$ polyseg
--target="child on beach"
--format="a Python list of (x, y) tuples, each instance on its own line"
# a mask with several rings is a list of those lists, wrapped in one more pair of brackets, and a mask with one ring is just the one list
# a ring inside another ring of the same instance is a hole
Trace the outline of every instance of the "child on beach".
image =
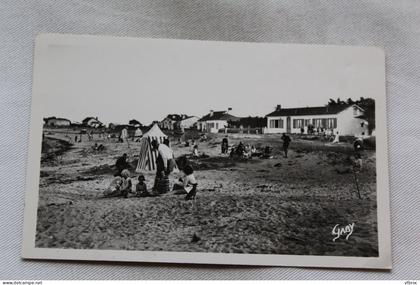
[(145, 183), (145, 178), (143, 174), (141, 174), (138, 176), (138, 180), (139, 182), (136, 186), (136, 196), (139, 197), (146, 197), (150, 196), (150, 194), (147, 189), (147, 185)]
[(183, 194), (187, 193), (186, 197), (185, 195), (185, 200), (189, 200), (194, 198), (196, 194), (197, 188), (197, 182), (194, 175), (194, 171), (193, 169), (190, 165), (186, 165), (183, 170), (184, 174), (184, 176), (183, 177), (179, 179), (179, 182), (175, 184), (173, 188), (174, 194)]
[(123, 178), (123, 182), (121, 188), (121, 196), (125, 197), (126, 199), (128, 196), (128, 192), (129, 194), (132, 190), (132, 182), (130, 176), (130, 172), (128, 169), (124, 169), (121, 173), (121, 177)]
[(120, 190), (123, 183), (123, 179), (120, 177), (118, 176), (113, 179), (108, 188), (103, 193), (105, 197), (115, 197), (120, 195)]

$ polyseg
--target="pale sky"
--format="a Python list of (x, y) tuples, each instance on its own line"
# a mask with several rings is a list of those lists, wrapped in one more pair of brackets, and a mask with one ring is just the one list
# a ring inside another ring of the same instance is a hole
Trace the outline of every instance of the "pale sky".
[(103, 123), (125, 123), (134, 118), (144, 124), (163, 119), (168, 113), (183, 113), (200, 117), (212, 110), (226, 110), (229, 106), (233, 109), (231, 113), (238, 116), (264, 116), (274, 110), (277, 104), (287, 107), (321, 106), (326, 104), (329, 98), (354, 99), (361, 97), (376, 98), (378, 84), (384, 84), (381, 69), (382, 53), (376, 48), (349, 48), (294, 45), (234, 43), (122, 38), (73, 37), (62, 41), (50, 40), (43, 56), (36, 59), (36, 63), (42, 66), (38, 79), (42, 96), (44, 117), (51, 116), (63, 117), (80, 122), (87, 116), (98, 116)]

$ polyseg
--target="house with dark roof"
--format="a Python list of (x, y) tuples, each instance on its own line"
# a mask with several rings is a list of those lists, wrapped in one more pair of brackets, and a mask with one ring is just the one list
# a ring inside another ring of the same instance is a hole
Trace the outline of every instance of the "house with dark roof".
[(198, 118), (198, 117), (194, 116), (190, 116), (185, 114), (168, 114), (163, 120), (159, 122), (158, 126), (162, 129), (171, 130), (184, 128), (190, 128), (197, 122)]
[(229, 126), (229, 122), (234, 122), (239, 120), (240, 118), (232, 115), (228, 113), (233, 109), (230, 108), (226, 111), (216, 111), (210, 110), (210, 112), (201, 118), (197, 121), (197, 129), (201, 131), (205, 131), (209, 132), (216, 133), (221, 129), (225, 129)]
[(365, 110), (356, 104), (342, 104), (338, 105), (331, 105), (319, 107), (287, 108), (282, 108), (279, 104), (274, 111), (266, 115), (267, 123), (264, 133), (298, 133), (327, 132), (333, 134), (361, 136), (359, 135), (368, 135), (368, 123), (365, 117)]
[(104, 126), (103, 123), (98, 120), (98, 117), (86, 117), (82, 122), (83, 125), (87, 127), (98, 128)]

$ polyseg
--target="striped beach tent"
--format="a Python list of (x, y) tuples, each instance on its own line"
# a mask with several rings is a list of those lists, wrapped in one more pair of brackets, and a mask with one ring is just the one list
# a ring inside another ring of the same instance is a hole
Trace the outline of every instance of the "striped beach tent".
[(156, 170), (156, 165), (157, 151), (153, 150), (151, 144), (154, 139), (160, 143), (163, 143), (164, 139), (168, 137), (160, 130), (157, 124), (154, 124), (150, 130), (144, 134), (140, 142), (140, 149), (139, 158), (136, 170), (136, 172)]

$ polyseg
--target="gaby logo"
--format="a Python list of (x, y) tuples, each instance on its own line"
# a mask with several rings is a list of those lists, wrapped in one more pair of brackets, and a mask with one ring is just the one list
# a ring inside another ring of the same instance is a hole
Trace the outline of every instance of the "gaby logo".
[(331, 234), (336, 236), (333, 238), (333, 242), (336, 242), (334, 241), (342, 236), (346, 235), (346, 240), (348, 240), (349, 236), (352, 234), (354, 229), (355, 224), (354, 222), (352, 223), (344, 226), (340, 226), (340, 224), (336, 224), (333, 229)]

